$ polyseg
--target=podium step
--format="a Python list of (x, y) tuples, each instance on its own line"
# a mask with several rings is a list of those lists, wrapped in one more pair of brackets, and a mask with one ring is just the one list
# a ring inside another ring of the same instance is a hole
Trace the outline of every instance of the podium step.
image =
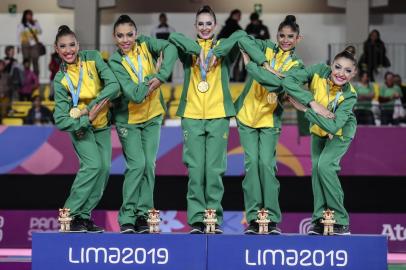
[(387, 269), (387, 238), (379, 235), (367, 235), (333, 236), (328, 237), (299, 235), (295, 234), (278, 236), (258, 235), (253, 236), (241, 235), (201, 235), (179, 234), (141, 234), (125, 235), (114, 233), (95, 234), (43, 233), (33, 233), (32, 270), (95, 270), (125, 269), (196, 270), (223, 270), (301, 269), (358, 269), (379, 270)]

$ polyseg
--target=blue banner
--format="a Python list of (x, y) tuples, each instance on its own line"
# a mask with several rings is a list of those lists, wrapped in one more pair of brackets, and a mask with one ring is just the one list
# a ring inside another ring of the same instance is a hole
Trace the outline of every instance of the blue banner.
[(299, 235), (265, 236), (229, 235), (201, 235), (179, 234), (139, 235), (141, 234), (125, 235), (114, 233), (92, 234), (37, 233), (33, 235), (32, 256), (32, 270), (92, 270), (133, 269), (151, 270), (155, 269), (166, 270), (230, 270), (301, 269), (332, 269), (355, 270), (363, 269), (374, 270), (380, 270), (387, 269), (387, 240), (385, 236), (370, 235), (334, 236), (328, 237)]
[(317, 236), (293, 235), (272, 236), (264, 235), (251, 236), (223, 235), (222, 236), (208, 237), (208, 270), (222, 270), (227, 269), (238, 270), (293, 269), (297, 270), (304, 269), (324, 269), (333, 269), (358, 270), (362, 269), (375, 270), (380, 270), (387, 269), (387, 240), (385, 236), (333, 236), (329, 237)]
[(206, 237), (202, 235), (166, 234), (152, 235), (144, 234), (146, 235), (128, 234), (124, 235), (115, 233), (91, 234), (44, 233), (33, 233), (32, 256), (32, 270), (39, 270), (112, 270), (139, 269), (148, 270), (152, 269), (169, 270), (203, 270), (207, 269), (206, 261)]

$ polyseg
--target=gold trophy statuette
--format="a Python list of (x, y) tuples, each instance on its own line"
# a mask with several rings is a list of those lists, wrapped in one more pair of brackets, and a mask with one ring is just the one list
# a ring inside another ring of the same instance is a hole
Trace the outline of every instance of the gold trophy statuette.
[(70, 209), (68, 208), (62, 208), (60, 209), (59, 210), (59, 215), (58, 220), (60, 224), (60, 232), (69, 232), (70, 230), (70, 224), (72, 219), (70, 216)]
[(210, 234), (214, 234), (215, 232), (215, 225), (217, 222), (216, 214), (216, 210), (214, 209), (206, 209), (205, 212), (204, 219), (203, 221), (206, 226), (205, 231), (205, 233)]
[(324, 211), (323, 212), (323, 218), (320, 222), (324, 224), (324, 228), (323, 235), (333, 235), (333, 227), (336, 222), (334, 219), (334, 211), (328, 209)]
[(198, 84), (197, 89), (198, 87), (199, 92), (204, 93), (208, 91), (209, 87), (209, 85), (207, 81), (200, 81)]
[(153, 209), (148, 210), (148, 217), (147, 221), (149, 228), (149, 233), (154, 234), (160, 233), (160, 230), (159, 225), (161, 220), (160, 219), (160, 211), (153, 208)]
[(71, 108), (71, 109), (69, 113), (70, 117), (75, 119), (80, 118), (81, 114), (81, 110), (79, 108), (75, 107)]
[(268, 93), (267, 97), (267, 101), (269, 105), (270, 104), (272, 105), (277, 103), (278, 95), (272, 92), (270, 93)]
[(257, 224), (258, 222), (259, 228), (258, 234), (269, 234), (268, 227), (270, 220), (268, 219), (269, 213), (269, 211), (263, 208), (263, 209), (257, 211), (258, 215), (258, 219), (256, 220)]

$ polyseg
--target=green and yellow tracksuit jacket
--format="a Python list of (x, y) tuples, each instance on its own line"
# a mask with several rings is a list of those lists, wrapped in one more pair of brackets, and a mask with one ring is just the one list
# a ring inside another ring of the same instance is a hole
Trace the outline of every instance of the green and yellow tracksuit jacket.
[[(247, 71), (250, 75), (243, 91), (235, 103), (237, 114), (237, 119), (246, 126), (253, 128), (267, 128), (272, 127), (281, 128), (281, 119), (283, 111), (281, 89), (282, 80), (272, 73), (257, 65), (267, 61), (274, 64), (274, 69), (285, 74), (290, 71), (304, 67), (302, 61), (295, 55), (293, 50), (284, 52), (278, 45), (269, 40), (263, 40), (253, 39), (248, 36), (239, 40), (240, 46), (248, 53), (254, 62), (250, 62), (246, 66)], [(276, 103), (268, 104), (268, 94), (275, 95)]]
[(79, 99), (78, 108), (83, 110), (86, 106), (89, 111), (97, 103), (107, 98), (111, 101), (118, 97), (120, 87), (115, 76), (108, 66), (103, 60), (99, 52), (91, 49), (86, 51), (80, 51), (78, 55), (78, 61), (73, 64), (65, 64), (61, 65), (61, 69), (56, 75), (54, 79), (55, 105), (54, 117), (56, 126), (61, 130), (70, 132), (77, 131), (83, 128), (87, 128), (92, 127), (96, 129), (106, 128), (109, 124), (109, 106), (102, 109), (95, 119), (90, 123), (87, 114), (76, 119), (70, 117), (69, 112), (73, 106), (72, 99), (67, 80), (64, 73), (64, 69), (68, 74), (74, 87), (77, 87), (80, 71), (80, 66), (82, 66), (83, 72), (83, 76)]
[[(182, 62), (185, 73), (183, 88), (180, 102), (176, 116), (194, 119), (212, 119), (228, 117), (236, 115), (229, 87), (229, 67), (239, 53), (238, 40), (246, 33), (235, 33), (228, 38), (217, 41), (213, 39), (204, 40), (202, 39), (192, 40), (179, 33), (172, 33), (168, 40), (175, 45), (178, 49), (179, 58)], [(197, 88), (198, 84), (202, 80), (200, 71), (200, 67), (196, 63), (198, 55), (203, 48), (206, 56), (211, 48), (218, 60), (217, 65), (207, 72), (207, 81), (209, 85), (209, 90), (204, 93), (199, 92)], [(222, 41), (227, 41), (223, 45)]]
[[(126, 60), (124, 55), (119, 49), (114, 53), (109, 60), (109, 65), (117, 78), (121, 86), (122, 94), (121, 98), (114, 103), (113, 113), (115, 122), (122, 125), (143, 123), (165, 112), (165, 103), (160, 88), (159, 88), (146, 97), (148, 90), (148, 83), (152, 78), (156, 78), (164, 83), (170, 75), (174, 64), (177, 58), (177, 50), (173, 45), (166, 41), (153, 38), (141, 35), (137, 38), (135, 47), (127, 54), (130, 60), (138, 71), (139, 66), (138, 59), (138, 52), (141, 56), (141, 60), (143, 81), (139, 83), (138, 78)], [(163, 55), (163, 61), (158, 72), (155, 66), (161, 52)]]
[[(357, 101), (357, 94), (353, 86), (349, 82), (341, 87), (335, 86), (329, 78), (331, 73), (331, 68), (324, 64), (316, 64), (301, 70), (297, 70), (288, 75), (282, 82), (282, 86), (287, 92), (301, 103), (306, 105), (314, 100), (335, 113), (335, 119), (329, 119), (319, 116), (311, 108), (306, 111), (305, 116), (310, 122), (310, 132), (323, 138), (329, 134), (353, 138), (356, 131), (356, 119), (353, 112), (353, 109)], [(308, 82), (310, 92), (303, 89), (302, 85)], [(337, 103), (334, 109), (334, 103), (337, 98)]]

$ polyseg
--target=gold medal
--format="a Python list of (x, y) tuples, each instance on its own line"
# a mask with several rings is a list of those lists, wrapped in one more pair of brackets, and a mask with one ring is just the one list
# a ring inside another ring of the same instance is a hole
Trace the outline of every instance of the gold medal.
[(275, 93), (271, 92), (273, 93), (269, 93), (267, 96), (267, 100), (268, 104), (271, 104), (272, 105), (277, 103), (278, 96)]
[(209, 85), (207, 81), (201, 81), (199, 82), (197, 87), (200, 92), (203, 93), (207, 92), (209, 88)]
[(75, 107), (73, 109), (72, 107), (69, 113), (70, 117), (75, 119), (80, 118), (81, 114), (81, 110), (79, 108)]

